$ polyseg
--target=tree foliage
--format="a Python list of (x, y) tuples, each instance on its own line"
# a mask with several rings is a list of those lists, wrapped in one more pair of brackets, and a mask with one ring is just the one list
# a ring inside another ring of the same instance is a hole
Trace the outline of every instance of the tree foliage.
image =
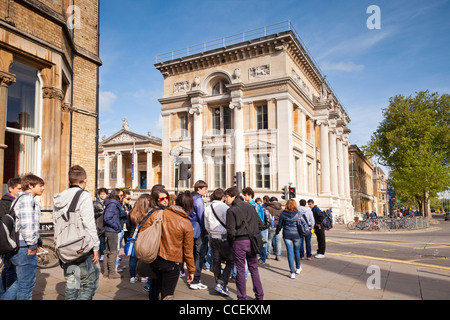
[(391, 180), (398, 196), (404, 199), (414, 199), (421, 204), (426, 216), (429, 214), (429, 197), (449, 188), (450, 184), (450, 167), (449, 163), (450, 153), (450, 95), (446, 94), (431, 93), (427, 90), (416, 93), (415, 97), (398, 95), (390, 99), (390, 105), (382, 111), (384, 118), (372, 136), (367, 146), (363, 147), (365, 153), (377, 157), (379, 163), (390, 168)]

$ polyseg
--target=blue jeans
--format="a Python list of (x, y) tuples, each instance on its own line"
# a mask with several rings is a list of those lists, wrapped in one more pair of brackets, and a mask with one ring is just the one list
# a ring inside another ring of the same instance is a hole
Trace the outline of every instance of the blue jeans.
[(5, 255), (4, 260), (9, 269), (9, 275), (10, 279), (16, 278), (15, 280), (9, 287), (4, 294), (0, 296), (0, 300), (32, 300), (32, 293), (35, 286), (38, 259), (36, 254), (28, 255), (28, 247), (22, 247), (15, 253)]
[(259, 258), (264, 262), (266, 262), (266, 259), (268, 255), (268, 242), (269, 229), (268, 229), (261, 231), (261, 234), (264, 240), (266, 241), (263, 246), (263, 250), (261, 255), (259, 255)]
[(137, 258), (133, 249), (133, 253), (129, 258), (129, 268), (130, 278), (132, 277), (136, 277), (137, 274), (136, 269), (138, 259)]
[(269, 228), (268, 231), (268, 249), (267, 254), (269, 255), (273, 248), (273, 253), (276, 257), (281, 255), (281, 234), (276, 235), (275, 232), (276, 228)]
[(311, 233), (307, 236), (301, 236), (300, 242), (301, 240), (300, 249), (300, 257), (303, 258), (304, 256), (304, 242), (306, 245), (306, 257), (309, 258), (312, 256), (311, 249), (311, 239), (312, 235)]
[[(295, 269), (298, 269), (300, 268), (300, 239), (284, 239), (287, 251), (287, 255), (289, 264), (290, 271), (291, 273), (295, 273)], [(294, 259), (295, 261), (295, 268), (294, 267)]]
[(99, 283), (100, 267), (99, 263), (94, 264), (92, 260), (94, 256), (92, 252), (82, 263), (70, 263), (64, 265), (64, 276), (66, 281), (65, 298), (67, 300), (92, 300), (98, 288)]

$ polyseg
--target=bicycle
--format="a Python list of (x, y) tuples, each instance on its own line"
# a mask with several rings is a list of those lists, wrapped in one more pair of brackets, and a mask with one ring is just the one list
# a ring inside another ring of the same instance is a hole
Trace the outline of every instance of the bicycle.
[(42, 245), (38, 247), (37, 251), (38, 261), (38, 268), (43, 269), (47, 269), (55, 267), (59, 264), (59, 259), (56, 253), (56, 252), (53, 239), (45, 238), (43, 237), (42, 239), (41, 237)]
[(334, 217), (334, 222), (337, 224), (343, 224), (345, 223), (343, 217), (341, 216), (338, 216)]

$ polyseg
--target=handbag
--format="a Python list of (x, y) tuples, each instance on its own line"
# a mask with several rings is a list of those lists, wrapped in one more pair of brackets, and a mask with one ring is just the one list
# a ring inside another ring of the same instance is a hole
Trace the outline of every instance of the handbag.
[(256, 254), (262, 254), (263, 250), (264, 240), (261, 234), (262, 233), (258, 233), (254, 235), (249, 235), (250, 240), (252, 249)]
[(135, 246), (136, 238), (139, 228), (138, 226), (135, 230), (135, 231), (132, 238), (128, 238), (124, 247), (124, 252), (126, 255), (127, 256), (131, 256), (134, 254), (134, 250)]

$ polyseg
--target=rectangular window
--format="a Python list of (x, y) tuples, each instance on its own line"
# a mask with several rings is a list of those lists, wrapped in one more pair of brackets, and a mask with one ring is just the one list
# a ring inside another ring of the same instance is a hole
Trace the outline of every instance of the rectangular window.
[(256, 188), (269, 189), (270, 189), (270, 157), (267, 153), (262, 155), (255, 155), (255, 184)]
[(212, 129), (214, 130), (214, 134), (217, 135), (222, 135), (227, 133), (228, 132), (226, 131), (231, 129), (231, 111), (229, 107), (227, 106), (222, 106), (218, 107), (212, 108)]
[(180, 115), (180, 135), (181, 137), (185, 137), (189, 136), (188, 131), (188, 115), (183, 114), (185, 115)]
[(9, 72), (16, 75), (16, 82), (10, 85), (8, 89), (6, 118), (5, 143), (8, 147), (5, 149), (4, 164), (4, 184), (9, 179), (30, 172), (38, 175), (40, 167), (40, 157), (39, 153), (40, 143), (40, 103), (42, 94), (41, 85), (38, 76), (38, 70), (21, 63), (14, 61)]
[(262, 105), (264, 106), (257, 106), (257, 129), (259, 130), (268, 129), (268, 114), (267, 105)]
[(225, 189), (227, 187), (226, 182), (226, 161), (224, 156), (220, 156), (218, 157), (214, 157), (214, 184), (216, 188), (221, 188)]

